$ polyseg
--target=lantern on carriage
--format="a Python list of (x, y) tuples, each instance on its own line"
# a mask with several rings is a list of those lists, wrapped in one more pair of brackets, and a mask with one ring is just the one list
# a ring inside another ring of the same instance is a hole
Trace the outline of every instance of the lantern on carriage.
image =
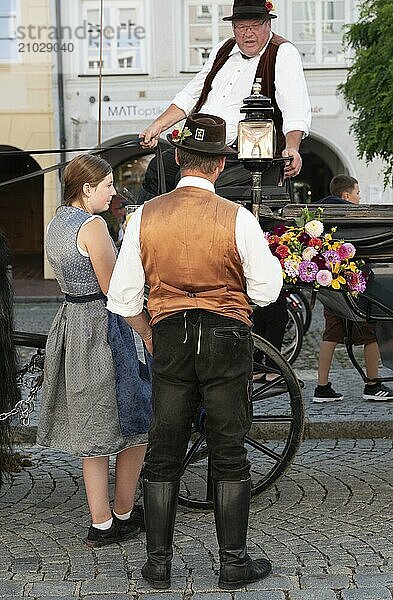
[[(285, 159), (275, 159), (276, 139), (276, 133), (273, 119), (274, 111), (270, 98), (262, 94), (262, 80), (257, 78), (253, 86), (251, 95), (245, 98), (240, 112), (245, 114), (245, 118), (238, 124), (238, 157), (252, 174), (252, 211), (258, 220), (261, 214), (261, 204), (264, 203), (264, 213), (267, 217), (273, 213), (267, 204), (271, 197), (262, 195), (262, 177), (265, 172), (277, 163), (285, 164)], [(277, 184), (282, 186), (282, 180)]]

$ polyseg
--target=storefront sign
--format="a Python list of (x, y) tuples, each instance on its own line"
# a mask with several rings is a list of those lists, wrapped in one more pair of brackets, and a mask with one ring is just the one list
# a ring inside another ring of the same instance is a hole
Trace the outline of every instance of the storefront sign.
[(164, 101), (155, 100), (153, 101), (106, 102), (102, 102), (102, 119), (105, 121), (151, 121), (158, 117), (169, 105), (169, 101), (164, 100)]
[(321, 116), (336, 116), (340, 111), (340, 103), (339, 99), (335, 96), (314, 96), (310, 98), (312, 113), (314, 117)]

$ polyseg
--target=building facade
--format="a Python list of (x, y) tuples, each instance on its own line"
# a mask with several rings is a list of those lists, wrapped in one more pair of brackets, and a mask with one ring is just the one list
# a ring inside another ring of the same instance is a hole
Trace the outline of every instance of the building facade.
[[(27, 2), (16, 0), (3, 0), (0, 4), (0, 122), (0, 183), (43, 169), (57, 161), (58, 156), (29, 154), (30, 150), (56, 148), (55, 121), (55, 102), (53, 92), (53, 57), (51, 52), (44, 52), (28, 35), (37, 27), (50, 27), (52, 19), (51, 0), (31, 0)], [(0, 226), (7, 238), (14, 256), (14, 267), (21, 276), (33, 272), (43, 274), (43, 243), (45, 226), (57, 203), (57, 180), (54, 172), (0, 188)], [(11, 153), (20, 150), (24, 151), (19, 156)]]
[[(232, 0), (103, 0), (102, 45), (101, 44), (101, 0), (2, 0), (0, 7), (0, 84), (3, 92), (0, 96), (0, 151), (24, 150), (26, 154), (18, 157), (0, 154), (0, 182), (59, 162), (74, 155), (30, 155), (28, 151), (39, 148), (95, 148), (100, 142), (111, 149), (104, 153), (114, 168), (117, 188), (126, 187), (137, 196), (150, 155), (137, 146), (127, 149), (115, 147), (137, 136), (170, 102), (175, 95), (200, 69), (214, 44), (231, 35), (231, 25), (221, 19), (231, 13)], [(303, 142), (301, 151), (304, 158), (303, 170), (295, 182), (296, 198), (303, 202), (322, 198), (328, 191), (328, 184), (334, 174), (345, 172), (359, 179), (363, 203), (393, 203), (393, 189), (383, 189), (382, 163), (378, 160), (368, 165), (357, 157), (356, 144), (350, 132), (350, 116), (336, 87), (345, 80), (350, 59), (342, 44), (344, 24), (354, 22), (358, 16), (356, 0), (275, 0), (275, 11), (280, 17), (272, 22), (274, 31), (295, 43), (301, 54), (312, 104), (313, 120), (310, 135)], [(60, 198), (58, 173), (53, 173), (0, 189), (0, 225), (5, 231), (16, 256), (36, 255), (41, 262), (45, 227), (53, 215)], [(45, 263), (44, 276), (53, 276)], [(102, 81), (98, 71), (102, 61)]]
[[(170, 102), (173, 97), (201, 67), (214, 44), (231, 35), (231, 24), (222, 21), (222, 17), (231, 14), (232, 1), (226, 0), (126, 0), (106, 0), (104, 15), (102, 137), (105, 144), (112, 145), (137, 136)], [(327, 194), (329, 181), (334, 174), (345, 172), (357, 178), (361, 185), (363, 203), (393, 203), (392, 189), (383, 190), (382, 164), (379, 160), (368, 165), (357, 157), (356, 144), (349, 130), (350, 118), (342, 97), (337, 93), (337, 86), (345, 80), (350, 59), (342, 44), (344, 25), (357, 19), (357, 3), (353, 0), (276, 0), (274, 9), (280, 18), (273, 21), (273, 30), (295, 43), (302, 56), (313, 112), (311, 135), (303, 142), (304, 168), (295, 185), (299, 200), (306, 201)], [(65, 122), (68, 145), (94, 147), (97, 143), (97, 117), (99, 50), (99, 0), (73, 0), (62, 5), (62, 20), (75, 31), (78, 26), (85, 31), (85, 38), (76, 45), (76, 51), (64, 56), (66, 99)], [(107, 153), (113, 165), (119, 168), (116, 174), (118, 185), (126, 184), (137, 190), (147, 161), (136, 161), (137, 151), (114, 151)]]

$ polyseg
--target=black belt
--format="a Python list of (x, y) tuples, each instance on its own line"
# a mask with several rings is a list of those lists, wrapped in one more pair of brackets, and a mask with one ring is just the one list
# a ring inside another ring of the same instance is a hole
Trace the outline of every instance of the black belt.
[(76, 296), (65, 294), (65, 301), (71, 303), (84, 303), (91, 302), (102, 299), (106, 300), (106, 296), (101, 292), (98, 292), (98, 293), (86, 295)]

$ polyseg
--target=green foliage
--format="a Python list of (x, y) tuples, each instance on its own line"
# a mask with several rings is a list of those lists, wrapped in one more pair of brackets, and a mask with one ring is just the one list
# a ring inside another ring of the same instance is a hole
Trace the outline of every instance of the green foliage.
[(374, 0), (373, 2), (367, 1), (362, 2), (359, 21), (349, 26), (345, 36), (346, 45), (354, 50), (354, 61), (349, 70), (347, 81), (338, 88), (344, 96), (348, 107), (355, 114), (352, 119), (351, 130), (356, 137), (359, 156), (369, 162), (378, 157), (386, 162), (384, 186), (393, 185), (393, 25), (393, 0)]
[(301, 212), (300, 216), (294, 219), (297, 227), (304, 227), (306, 223), (307, 223), (313, 220), (322, 220), (323, 209), (321, 206), (314, 211), (310, 211), (308, 207), (305, 207)]

